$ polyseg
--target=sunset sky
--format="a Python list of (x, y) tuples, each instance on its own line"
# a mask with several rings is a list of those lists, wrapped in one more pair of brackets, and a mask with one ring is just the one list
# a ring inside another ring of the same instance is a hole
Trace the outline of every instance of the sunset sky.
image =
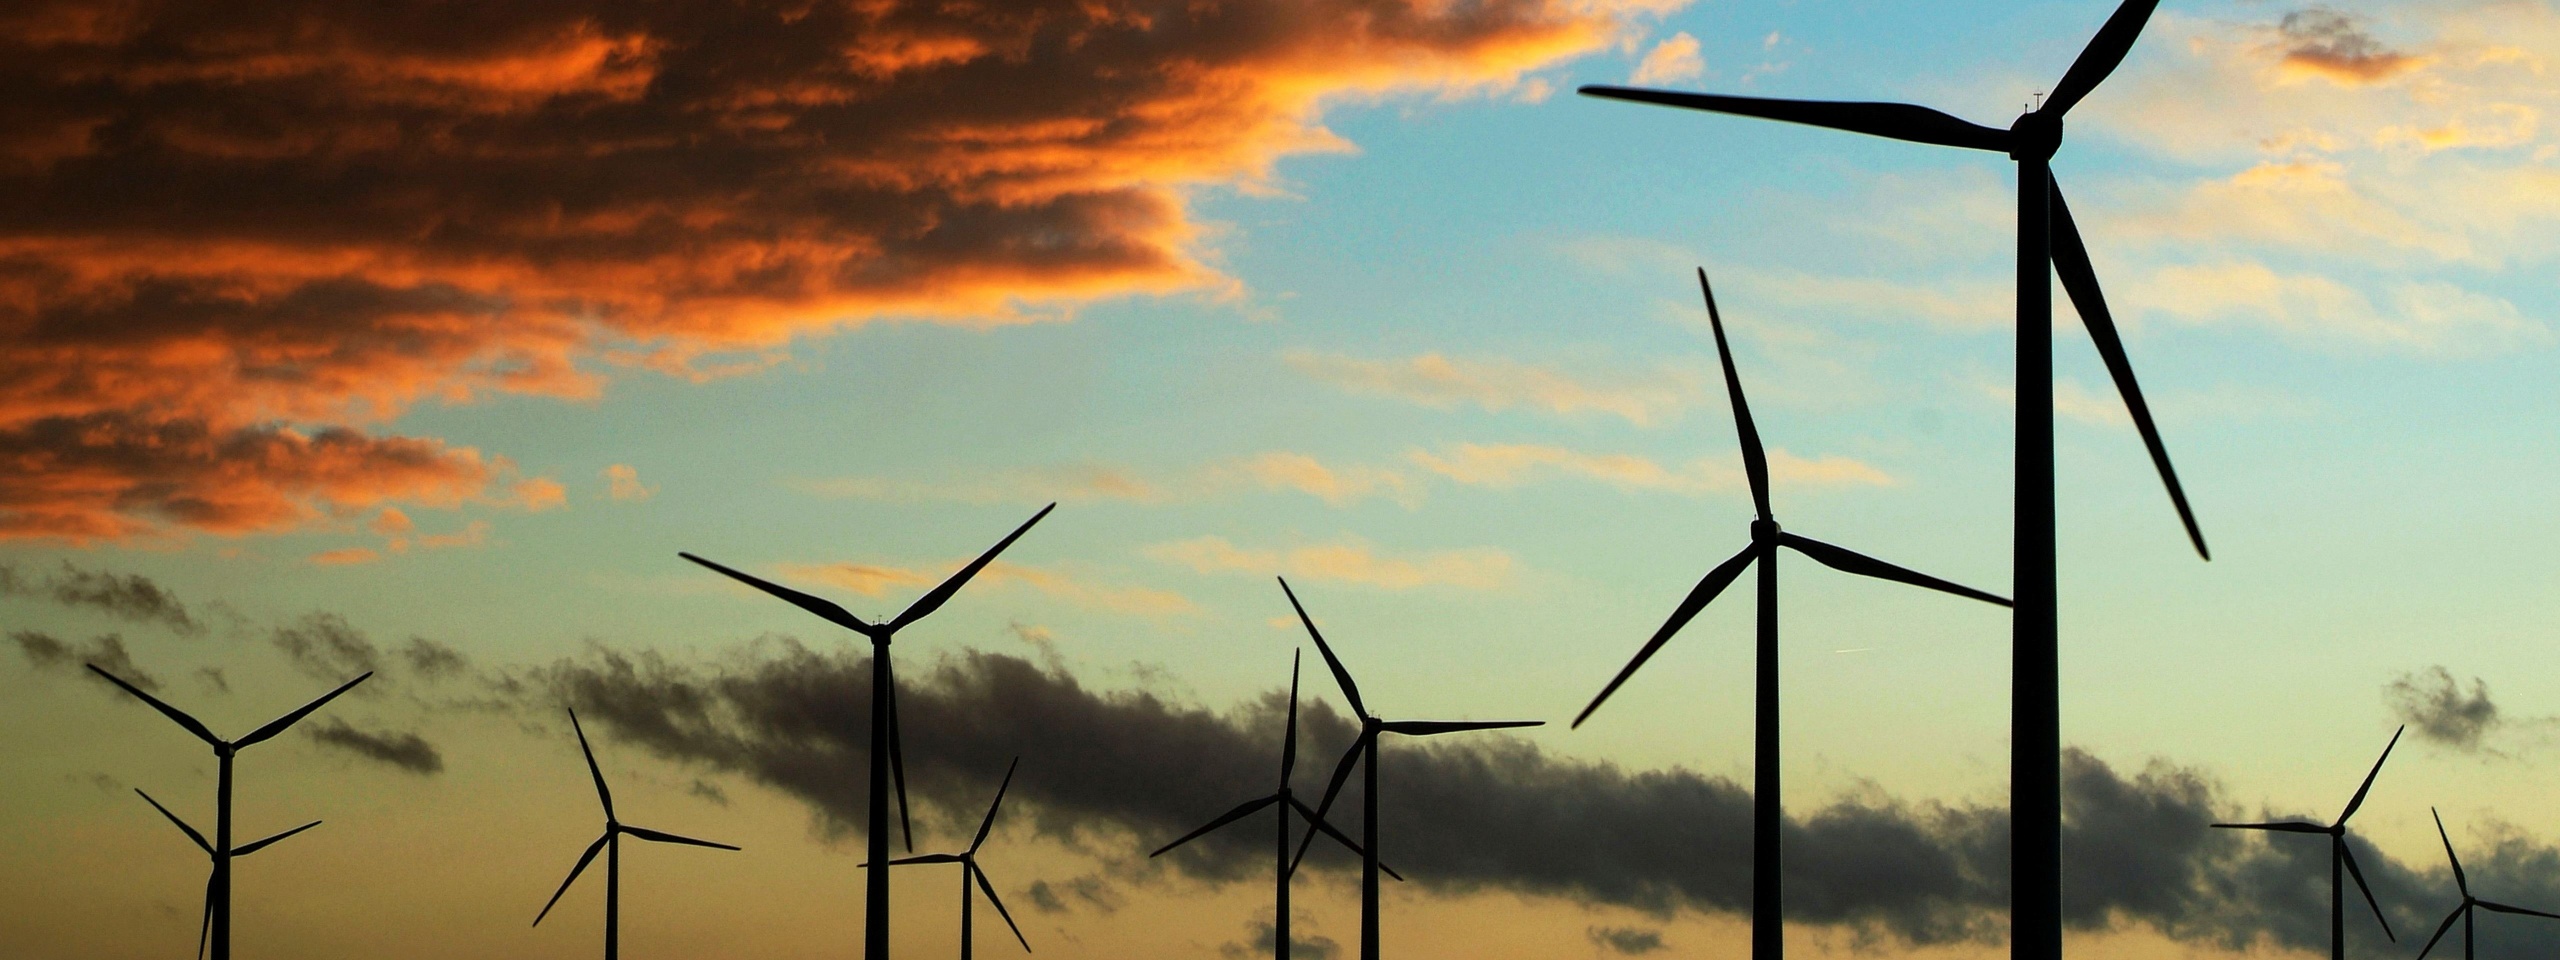
[[(241, 839), (326, 822), (240, 863), (234, 948), (258, 959), (594, 956), (603, 880), (593, 873), (528, 929), (601, 820), (562, 708), (578, 708), (627, 822), (742, 845), (736, 853), (634, 843), (623, 850), (624, 957), (848, 958), (859, 953), (867, 645), (676, 557), (691, 551), (886, 618), (1052, 500), (1061, 506), (896, 649), (920, 852), (962, 847), (1011, 757), (1022, 765), (983, 863), (1040, 957), (1247, 960), (1269, 952), (1268, 820), (1155, 861), (1144, 852), (1271, 786), (1296, 625), (1272, 576), (1285, 576), (1386, 716), (1549, 721), (1537, 730), (1388, 743), (1380, 772), (1389, 954), (1504, 959), (1737, 956), (1748, 943), (1751, 596), (1722, 598), (1581, 730), (1568, 722), (1706, 570), (1746, 543), (1751, 512), (1693, 269), (1712, 273), (1790, 529), (1971, 585), (2009, 592), (2012, 168), (2004, 157), (1574, 96), (1586, 82), (1926, 104), (2000, 128), (2058, 79), (2113, 5), (2105, 0), (1397, 0), (336, 3), (25, 0), (0, 11), (0, 815), (0, 955), (41, 959), (180, 957), (195, 935), (206, 861), (133, 790), (210, 829), (214, 759), (186, 733), (78, 668), (100, 663), (235, 736), (370, 668), (375, 679), (239, 761)], [(2067, 917), (2075, 957), (2325, 956), (2328, 865), (2319, 839), (2209, 831), (2212, 819), (2333, 818), (2397, 726), (2409, 728), (2353, 826), (2397, 941), (2350, 913), (2357, 955), (2410, 957), (2454, 901), (2433, 805), (2483, 897), (2560, 911), (2560, 674), (2550, 657), (2560, 599), (2560, 42), (2560, 0), (2171, 0), (2116, 75), (2076, 110), (2056, 165), (2215, 558), (2196, 559), (2073, 312), (2056, 309)], [(2005, 955), (2008, 617), (1996, 608), (1790, 562), (1783, 577), (1790, 949), (1955, 960)], [(1298, 884), (1300, 959), (1357, 953), (1356, 864), (1317, 856)], [(901, 957), (956, 952), (955, 872), (901, 872), (894, 942)], [(1310, 649), (1300, 790), (1315, 791), (1355, 727)], [(2560, 921), (2483, 918), (2482, 955), (2560, 948)], [(1017, 949), (981, 904), (980, 956)]]

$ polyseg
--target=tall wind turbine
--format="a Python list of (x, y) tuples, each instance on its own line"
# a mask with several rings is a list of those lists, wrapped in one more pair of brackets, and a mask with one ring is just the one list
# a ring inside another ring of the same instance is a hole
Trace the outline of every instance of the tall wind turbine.
[[(1358, 846), (1363, 856), (1361, 937), (1361, 960), (1379, 960), (1379, 929), (1378, 782), (1377, 749), (1382, 734), (1426, 736), (1468, 731), (1541, 726), (1544, 721), (1391, 721), (1369, 714), (1349, 672), (1325, 642), (1313, 622), (1282, 577), (1280, 583), (1303, 625), (1315, 642), (1350, 705), (1362, 723), (1362, 731), (1346, 749), (1311, 820), (1321, 823), (1357, 763), (1364, 769), (1363, 834)], [(1295, 854), (1300, 862), (1314, 841), (1315, 831), (1310, 831)]]
[(973, 840), (965, 850), (956, 854), (930, 854), (907, 857), (889, 861), (890, 866), (903, 865), (957, 863), (963, 867), (961, 888), (963, 893), (960, 923), (960, 960), (972, 958), (974, 882), (976, 890), (982, 890), (999, 912), (1026, 951), (1031, 949), (983, 870), (976, 862), (975, 855), (987, 839), (1019, 759), (1017, 756), (1011, 765)]
[(735, 851), (741, 847), (686, 837), (621, 823), (617, 818), (610, 793), (573, 710), (568, 710), (569, 715), (599, 795), (606, 819), (603, 832), (585, 851), (564, 881), (533, 922), (536, 927), (601, 850), (607, 857), (604, 954), (606, 960), (614, 960), (618, 955), (619, 881), (619, 838), (626, 834), (643, 840), (700, 846)]
[(2442, 824), (2440, 815), (2431, 806), (2431, 813), (2434, 817), (2463, 901), (2447, 916), (2416, 959), (2423, 960), (2450, 929), (2456, 919), (2462, 919), (2465, 932), (2464, 960), (2472, 960), (2476, 940), (2473, 917), (2475, 907), (2498, 912), (2560, 919), (2560, 915), (2478, 899), (2469, 892), (2466, 877)]
[(91, 663), (86, 668), (139, 698), (212, 747), (218, 761), (217, 818), (215, 837), (210, 841), (145, 794), (144, 798), (187, 833), (212, 859), (212, 871), (207, 887), (204, 919), (200, 924), (200, 956), (210, 947), (212, 960), (230, 960), (231, 861), (317, 824), (317, 821), (237, 848), (232, 843), (232, 812), (234, 760), (238, 750), (271, 739), (373, 674), (369, 671), (236, 740), (222, 740), (196, 719)]
[(2346, 823), (2358, 810), (2398, 738), (2405, 729), (2405, 724), (2393, 736), (2367, 776), (2335, 822), (2325, 826), (2300, 820), (2254, 823), (2214, 823), (2212, 827), (2328, 835), (2332, 852), (2331, 952), (2333, 960), (2344, 960), (2345, 952), (2343, 929), (2343, 891), (2340, 874), (2341, 868), (2353, 878), (2387, 936), (2396, 944), (2396, 938), (2357, 865), (2346, 839)]
[(2066, 72), (2051, 95), (2004, 130), (1981, 126), (1932, 109), (1907, 104), (1784, 100), (1601, 86), (1582, 87), (1583, 94), (1806, 124), (1908, 141), (2006, 153), (2018, 164), (2016, 288), (2016, 444), (2013, 558), (2012, 908), (2012, 955), (2020, 960), (2058, 960), (2061, 954), (2061, 809), (2056, 607), (2051, 279), (2057, 272), (2110, 372), (2197, 552), (2210, 555), (2140, 392), (2083, 243), (2051, 174), (2049, 163), (2061, 143), (2064, 115), (2121, 64), (2156, 6), (2158, 0), (2125, 0)]
[(1781, 530), (1771, 513), (1767, 459), (1747, 405), (1708, 278), (1701, 267), (1698, 273), (1727, 386), (1747, 478), (1758, 517), (1750, 524), (1750, 544), (1710, 571), (1677, 607), (1668, 620), (1574, 720), (1576, 729), (1678, 632), (1756, 561), (1758, 594), (1755, 712), (1752, 956), (1757, 960), (1775, 960), (1783, 953), (1780, 842), (1783, 814), (1780, 799), (1780, 739), (1777, 563), (1779, 547), (1791, 548), (1829, 567), (1854, 574), (1906, 583), (2004, 606), (2008, 600), (1868, 557), (1847, 549)]
[(887, 960), (889, 951), (888, 790), (894, 776), (901, 824), (908, 850), (912, 851), (912, 830), (908, 817), (895, 696), (895, 682), (889, 648), (896, 632), (941, 608), (959, 589), (1056, 506), (1054, 501), (984, 553), (891, 619), (875, 624), (855, 616), (838, 604), (760, 579), (687, 552), (678, 555), (787, 601), (826, 620), (869, 638), (872, 646), (872, 682), (869, 738), (865, 934), (865, 960)]
[[(1277, 825), (1275, 845), (1275, 908), (1273, 960), (1289, 960), (1291, 949), (1291, 881), (1295, 866), (1291, 856), (1290, 827), (1292, 811), (1308, 820), (1311, 830), (1323, 832), (1356, 853), (1364, 853), (1364, 848), (1320, 818), (1315, 810), (1294, 795), (1291, 780), (1297, 751), (1299, 654), (1293, 653), (1292, 679), (1285, 739), (1281, 758), (1278, 789), (1270, 795), (1245, 802), (1199, 828), (1151, 852), (1149, 857), (1156, 857), (1267, 807), (1277, 805)], [(1380, 869), (1401, 882), (1403, 878), (1382, 863)]]

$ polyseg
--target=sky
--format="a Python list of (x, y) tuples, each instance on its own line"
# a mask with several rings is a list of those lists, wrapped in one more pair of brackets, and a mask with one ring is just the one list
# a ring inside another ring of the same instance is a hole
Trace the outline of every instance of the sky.
[[(528, 926), (600, 824), (564, 709), (578, 709), (627, 821), (746, 849), (626, 848), (622, 945), (628, 957), (848, 957), (859, 950), (868, 645), (676, 557), (690, 551), (885, 618), (1052, 501), (1060, 506), (895, 648), (920, 851), (964, 846), (1011, 759), (1022, 760), (982, 863), (1040, 956), (1251, 959), (1271, 948), (1267, 820), (1153, 860), (1145, 852), (1273, 785), (1292, 654), (1307, 643), (1272, 577), (1285, 576), (1384, 716), (1548, 721), (1531, 730), (1388, 744), (1380, 772), (1389, 952), (1498, 958), (1732, 955), (1748, 942), (1752, 609), (1747, 591), (1721, 598), (1581, 729), (1577, 713), (1706, 570), (1746, 543), (1751, 510), (1694, 270), (1711, 273), (1789, 529), (2002, 594), (2008, 592), (2013, 174), (2006, 158), (1574, 96), (1586, 82), (1924, 104), (2000, 127), (2052, 86), (2112, 7), (2088, 0), (1259, 0), (1065, 3), (187, 4), (34, 0), (0, 16), (0, 939), (25, 958), (169, 957), (188, 948), (206, 864), (133, 790), (208, 824), (215, 764), (184, 732), (79, 668), (99, 663), (235, 736), (369, 669), (374, 678), (239, 762), (243, 837), (325, 821), (240, 865), (234, 945), (260, 958), (550, 957), (597, 949), (603, 889), (591, 875)], [(2334, 817), (2398, 727), (2404, 733), (2352, 826), (2393, 935), (2350, 913), (2350, 949), (2411, 955), (2455, 901), (2432, 807), (2482, 896), (2560, 911), (2560, 824), (2549, 821), (2560, 678), (2540, 668), (2560, 612), (2560, 376), (2560, 133), (2560, 4), (2547, 1), (2170, 2), (2113, 78), (2074, 110), (2056, 167), (2214, 557), (2195, 557), (2069, 305), (2055, 310), (2068, 945), (2095, 958), (2312, 956), (2327, 948), (2327, 867), (2316, 839), (2210, 831), (2212, 820)], [(2008, 618), (1998, 609), (1786, 560), (1781, 589), (1789, 949), (1952, 960), (2005, 954)], [(1297, 882), (1299, 955), (1357, 951), (1356, 863), (1320, 853)], [(923, 868), (894, 886), (900, 955), (956, 950), (955, 876)], [(1345, 699), (1309, 655), (1298, 789), (1315, 792), (1353, 729)], [(2560, 924), (2497, 915), (2479, 924), (2485, 953), (2560, 946)], [(1016, 949), (982, 905), (978, 947)]]

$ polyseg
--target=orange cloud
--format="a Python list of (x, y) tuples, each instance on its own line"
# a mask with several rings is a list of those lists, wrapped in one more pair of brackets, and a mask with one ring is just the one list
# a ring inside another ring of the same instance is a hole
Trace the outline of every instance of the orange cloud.
[[(1320, 105), (1350, 95), (1495, 92), (1533, 87), (1527, 72), (1617, 43), (1653, 0), (1251, 0), (1185, 7), (1116, 0), (995, 4), (824, 4), (690, 0), (645, 7), (562, 0), (457, 6), (127, 3), (27, 0), (0, 21), (15, 88), (0, 126), (0, 458), (0, 536), (94, 540), (188, 531), (264, 532), (348, 503), (470, 501), (506, 478), (436, 442), (362, 434), (417, 404), (508, 393), (593, 397), (615, 365), (697, 374), (760, 368), (787, 342), (890, 315), (986, 325), (1048, 318), (1091, 298), (1231, 288), (1201, 257), (1185, 191), (1201, 182), (1263, 186), (1281, 156), (1346, 146), (1319, 123)], [(192, 433), (208, 449), (276, 448), (288, 424), (396, 467), (420, 452), (442, 457), (434, 483), (395, 469), (378, 489), (284, 460), (137, 455), (134, 437)], [(562, 502), (547, 479), (516, 488), (514, 502), (536, 510)]]
[(633, 502), (644, 501), (653, 497), (657, 488), (645, 485), (641, 482), (634, 467), (626, 464), (612, 464), (601, 473), (609, 482), (609, 495), (612, 500)]
[(1381, 556), (1366, 543), (1350, 540), (1277, 550), (1242, 548), (1217, 535), (1161, 544), (1147, 548), (1148, 556), (1202, 573), (1236, 572), (1358, 584), (1400, 591), (1436, 585), (1488, 590), (1506, 583), (1513, 569), (1513, 558), (1506, 552), (1491, 547), (1431, 552), (1412, 559)]
[(2279, 23), (2279, 75), (2288, 79), (2319, 78), (2347, 87), (2381, 83), (2424, 66), (2427, 59), (2390, 50), (2345, 14), (2319, 7), (2287, 13)]

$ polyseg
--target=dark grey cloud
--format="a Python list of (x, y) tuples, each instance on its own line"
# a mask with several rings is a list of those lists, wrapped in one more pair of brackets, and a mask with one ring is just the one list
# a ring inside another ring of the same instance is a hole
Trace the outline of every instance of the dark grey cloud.
[(69, 643), (44, 632), (20, 630), (9, 634), (31, 665), (39, 670), (72, 672), (113, 690), (112, 685), (83, 669), (83, 664), (95, 664), (143, 690), (157, 692), (162, 689), (162, 681), (135, 663), (119, 635), (106, 633), (83, 644)]
[(2385, 698), (2395, 715), (2413, 727), (2424, 740), (2466, 751), (2481, 750), (2484, 736), (2500, 726), (2503, 720), (2482, 679), (2473, 677), (2468, 694), (2444, 666), (2438, 665), (2400, 675), (2385, 688)]
[[(1277, 937), (1276, 923), (1269, 919), (1257, 919), (1248, 923), (1244, 939), (1223, 942), (1219, 948), (1220, 956), (1229, 960), (1249, 960), (1254, 957), (1274, 956)], [(1290, 940), (1293, 957), (1303, 957), (1312, 960), (1331, 960), (1341, 953), (1340, 945), (1332, 938), (1320, 935), (1301, 933), (1307, 918), (1293, 911), (1294, 923)]]
[[(1008, 800), (1007, 822), (1119, 864), (1272, 786), (1285, 702), (1277, 691), (1223, 712), (1184, 704), (1145, 690), (1091, 690), (1066, 671), (1006, 655), (973, 652), (901, 663), (900, 703), (919, 828), (970, 829), (1010, 757), (1026, 757)], [(1557, 756), (1522, 738), (1482, 736), (1388, 744), (1381, 765), (1383, 853), (1420, 888), (1447, 895), (1497, 889), (1670, 915), (1682, 910), (1737, 915), (1748, 912), (1751, 796), (1738, 782), (1683, 769), (1641, 770)], [(2326, 847), (2207, 828), (2238, 815), (2209, 775), (2161, 761), (2125, 771), (2077, 749), (2065, 755), (2066, 920), (2077, 930), (2146, 925), (2187, 941), (2245, 949), (2264, 942), (2297, 949), (2326, 948)], [(862, 821), (869, 658), (770, 638), (708, 666), (600, 649), (523, 675), (516, 695), (568, 702), (599, 731), (693, 767), (743, 776), (805, 801), (824, 831), (850, 837)], [(2006, 933), (2008, 823), (2001, 805), (1902, 800), (1872, 790), (1795, 811), (1784, 825), (1789, 919), (1850, 932), (1860, 943), (1995, 942)], [(2520, 905), (2560, 906), (2560, 869), (2533, 872), (2556, 853), (2525, 837), (2492, 831), (2465, 865)], [(2403, 864), (2356, 840), (2356, 850), (2399, 931), (2429, 927), (2450, 893), (2449, 876), (2434, 862)], [(1271, 856), (1262, 830), (1238, 829), (1209, 836), (1159, 860), (1167, 874), (1213, 883), (1264, 880)], [(1318, 791), (1354, 726), (1322, 700), (1305, 706), (1299, 790)], [(1030, 894), (1041, 910), (1070, 908), (1072, 890), (1046, 881)], [(2483, 949), (2496, 937), (2551, 937), (2556, 931), (2502, 923), (2483, 925)], [(1320, 845), (1309, 867), (1339, 874), (1352, 862)], [(1358, 829), (1357, 785), (1338, 806), (1337, 822)], [(2370, 922), (2350, 928), (2360, 950), (2383, 946)], [(1123, 882), (1153, 882), (1145, 867), (1113, 868)]]
[(130, 622), (160, 625), (184, 635), (195, 636), (206, 632), (203, 624), (193, 616), (175, 594), (145, 576), (79, 568), (65, 560), (58, 572), (45, 576), (41, 583), (7, 565), (0, 565), (0, 596), (37, 596), (65, 606), (93, 609)]
[(216, 667), (202, 667), (195, 671), (195, 676), (209, 694), (224, 695), (231, 691), (224, 669)]
[(696, 778), (689, 784), (687, 793), (702, 798), (717, 805), (725, 807), (730, 804), (730, 799), (725, 791), (719, 786), (707, 780)]
[(310, 738), (321, 744), (423, 776), (431, 776), (442, 772), (444, 764), (440, 751), (427, 740), (413, 732), (369, 731), (357, 728), (340, 719), (327, 718), (308, 728)]
[(399, 652), (413, 674), (433, 683), (468, 671), (469, 659), (453, 647), (424, 637), (412, 636)]
[(1666, 946), (1660, 931), (1632, 928), (1594, 926), (1587, 928), (1586, 935), (1595, 944), (1614, 953), (1630, 956), (1637, 956), (1662, 950)]
[(357, 675), (378, 670), (381, 663), (380, 650), (342, 616), (334, 613), (312, 612), (291, 625), (277, 628), (273, 634), (273, 643), (296, 669), (316, 679), (333, 683), (341, 683)]

